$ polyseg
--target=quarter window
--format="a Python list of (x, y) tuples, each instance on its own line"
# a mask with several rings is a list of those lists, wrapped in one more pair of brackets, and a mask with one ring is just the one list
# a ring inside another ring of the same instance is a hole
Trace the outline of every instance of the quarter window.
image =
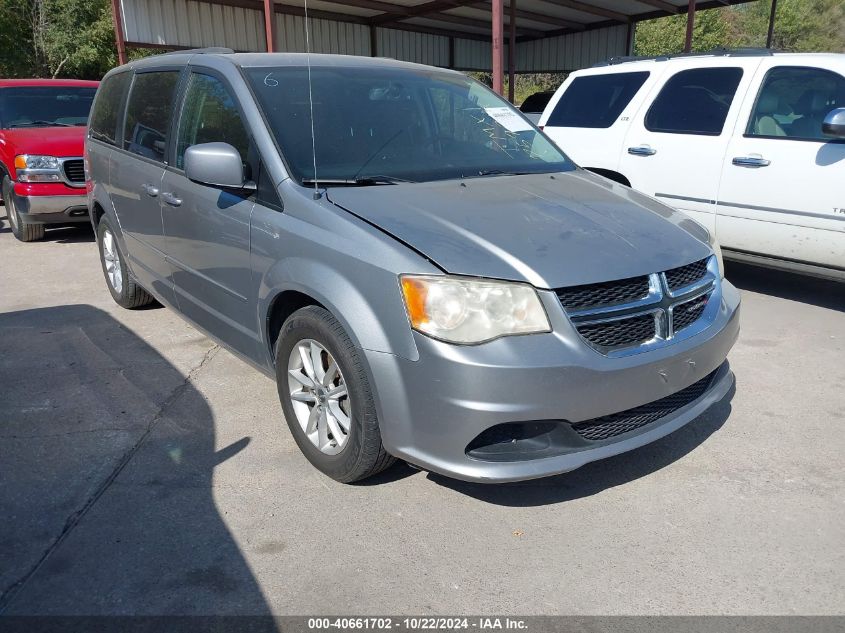
[(699, 68), (679, 72), (668, 80), (653, 103), (645, 118), (645, 125), (648, 130), (657, 132), (719, 136), (722, 132), (725, 122), (743, 72), (741, 68), (724, 67), (726, 68)]
[(631, 73), (617, 73), (579, 77), (574, 80), (561, 97), (547, 121), (548, 126), (591, 128), (610, 128), (649, 77), (649, 72), (633, 72)]
[(116, 144), (118, 125), (125, 95), (132, 77), (132, 72), (124, 72), (106, 78), (101, 86), (96, 99), (90, 122), (90, 137), (112, 145)]
[(235, 147), (239, 152), (243, 161), (247, 160), (250, 143), (249, 135), (243, 122), (239, 111), (230, 93), (221, 81), (211, 76), (196, 73), (191, 75), (186, 95), (177, 138), (176, 166), (180, 169), (184, 168), (184, 158), (185, 150), (192, 145), (213, 142), (225, 142)]
[(768, 72), (759, 93), (746, 130), (746, 136), (824, 141), (832, 140), (822, 133), (822, 123), (827, 114), (835, 108), (845, 107), (845, 78), (833, 72), (820, 69), (800, 67), (776, 67)]
[(131, 89), (126, 116), (123, 144), (125, 149), (131, 152), (160, 162), (164, 162), (168, 139), (168, 132), (179, 75), (179, 71), (163, 71), (137, 74)]

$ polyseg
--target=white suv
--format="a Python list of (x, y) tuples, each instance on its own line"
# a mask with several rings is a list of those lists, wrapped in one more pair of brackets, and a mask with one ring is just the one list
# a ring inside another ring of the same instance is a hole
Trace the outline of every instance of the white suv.
[(768, 51), (725, 51), (717, 53), (648, 59), (621, 59), (571, 74), (553, 96), (538, 125), (580, 165), (676, 206), (712, 230), (728, 257), (845, 280), (845, 54), (774, 54)]

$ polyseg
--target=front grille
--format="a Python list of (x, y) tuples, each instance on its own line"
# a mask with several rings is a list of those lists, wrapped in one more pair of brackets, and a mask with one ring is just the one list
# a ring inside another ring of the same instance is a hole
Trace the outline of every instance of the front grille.
[(610, 306), (640, 300), (648, 296), (649, 290), (649, 280), (647, 276), (642, 276), (616, 281), (570, 287), (557, 290), (556, 292), (564, 308), (574, 310), (598, 306)]
[(716, 371), (686, 388), (671, 395), (647, 404), (624, 411), (571, 425), (573, 429), (583, 438), (590, 441), (602, 441), (635, 430), (669, 415), (701, 397), (709, 386)]
[(673, 292), (696, 282), (703, 278), (706, 273), (707, 267), (707, 258), (688, 265), (672, 269), (665, 272), (668, 289)]
[(655, 317), (652, 313), (605, 322), (581, 325), (577, 326), (578, 331), (582, 337), (595, 346), (608, 348), (628, 346), (643, 343), (654, 338), (657, 334)]
[(82, 159), (75, 159), (73, 160), (68, 160), (64, 162), (63, 167), (65, 176), (69, 182), (76, 183), (84, 183), (85, 181), (84, 163)]
[(703, 313), (709, 299), (710, 295), (708, 294), (674, 306), (672, 314), (673, 328), (675, 333), (687, 327), (700, 318)]

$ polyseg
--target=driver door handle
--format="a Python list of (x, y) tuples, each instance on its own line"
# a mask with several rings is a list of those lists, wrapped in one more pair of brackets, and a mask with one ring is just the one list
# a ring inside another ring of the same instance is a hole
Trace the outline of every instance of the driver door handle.
[(166, 192), (161, 195), (163, 201), (168, 205), (176, 207), (181, 206), (182, 202), (181, 198), (177, 198), (174, 194), (170, 192)]
[(159, 195), (159, 190), (151, 184), (146, 183), (142, 185), (142, 188), (149, 197), (155, 197)]
[(732, 164), (736, 166), (755, 168), (769, 166), (771, 161), (758, 156), (748, 156), (746, 157), (734, 157), (732, 160)]
[(657, 153), (657, 150), (653, 149), (648, 145), (639, 145), (641, 146), (629, 147), (627, 150), (628, 154), (639, 156), (651, 156)]

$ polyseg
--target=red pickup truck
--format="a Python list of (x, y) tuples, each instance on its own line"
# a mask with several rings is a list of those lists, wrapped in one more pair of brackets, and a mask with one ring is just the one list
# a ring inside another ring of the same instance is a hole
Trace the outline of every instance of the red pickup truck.
[(93, 81), (66, 80), (23, 79), (19, 80), (0, 80), (0, 176), (7, 219), (16, 238), (26, 242), (43, 238), (46, 225), (88, 221), (83, 150), (87, 121), (98, 83)]

